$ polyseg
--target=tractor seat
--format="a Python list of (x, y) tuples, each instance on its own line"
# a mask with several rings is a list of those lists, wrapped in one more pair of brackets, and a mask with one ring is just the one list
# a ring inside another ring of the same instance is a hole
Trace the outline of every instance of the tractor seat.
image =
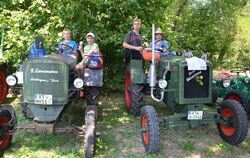
[[(144, 60), (148, 61), (152, 61), (152, 51), (150, 50), (143, 50), (141, 53), (142, 56)], [(155, 56), (155, 61), (159, 61), (160, 59), (160, 54), (156, 52), (155, 53), (154, 58)]]
[(237, 76), (227, 72), (221, 72), (220, 74), (219, 72), (219, 77), (223, 79), (229, 78), (230, 77), (235, 78)]

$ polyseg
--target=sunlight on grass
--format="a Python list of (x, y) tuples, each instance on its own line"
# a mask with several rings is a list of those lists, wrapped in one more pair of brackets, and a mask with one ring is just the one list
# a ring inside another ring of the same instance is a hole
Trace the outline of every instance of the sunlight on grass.
[(187, 158), (199, 158), (203, 157), (199, 154), (192, 153), (190, 156), (184, 157)]

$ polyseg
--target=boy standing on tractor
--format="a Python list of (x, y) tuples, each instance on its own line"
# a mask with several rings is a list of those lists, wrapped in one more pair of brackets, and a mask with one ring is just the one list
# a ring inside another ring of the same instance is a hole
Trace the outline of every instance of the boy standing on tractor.
[[(63, 53), (68, 55), (76, 59), (78, 55), (77, 50), (78, 52), (78, 44), (74, 41), (71, 40), (71, 34), (72, 34), (70, 30), (68, 29), (64, 29), (63, 31), (63, 35), (64, 41), (60, 41), (58, 44), (60, 48), (61, 47), (63, 49)], [(71, 49), (68, 47), (67, 46), (67, 45), (71, 47)], [(72, 49), (74, 50), (71, 50)]]
[(128, 32), (123, 42), (124, 53), (125, 63), (127, 64), (129, 63), (131, 58), (134, 59), (142, 59), (142, 57), (140, 53), (143, 49), (142, 44), (142, 36), (140, 34), (141, 24), (141, 20), (139, 19), (135, 19), (133, 22), (133, 30)]

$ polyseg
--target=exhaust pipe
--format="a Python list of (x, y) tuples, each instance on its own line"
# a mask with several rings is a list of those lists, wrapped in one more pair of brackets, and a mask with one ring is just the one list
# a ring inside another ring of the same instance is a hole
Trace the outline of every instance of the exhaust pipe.
[(155, 45), (154, 47), (155, 39), (155, 26), (156, 25), (152, 24), (152, 62), (150, 66), (150, 73), (149, 71), (150, 75), (150, 86), (151, 88), (155, 86), (156, 84), (156, 76), (155, 72), (156, 74), (155, 61), (155, 55), (154, 57), (155, 53)]
[(156, 73), (155, 58), (155, 46), (154, 48), (155, 40), (155, 26), (153, 22), (152, 27), (152, 62), (150, 66), (150, 72), (149, 70), (150, 77), (150, 81), (149, 85), (151, 89), (151, 96), (155, 101), (159, 102), (163, 100), (164, 96), (164, 91), (161, 91), (161, 95), (160, 99), (156, 98), (154, 95), (154, 91), (156, 83)]

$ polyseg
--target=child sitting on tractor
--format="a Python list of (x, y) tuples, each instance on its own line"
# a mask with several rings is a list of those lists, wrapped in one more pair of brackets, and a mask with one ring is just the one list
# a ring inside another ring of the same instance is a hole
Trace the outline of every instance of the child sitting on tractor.
[[(160, 28), (158, 28), (155, 33), (155, 40), (154, 47), (157, 54), (158, 52), (160, 56), (163, 56), (166, 51), (167, 51), (169, 47), (167, 42), (166, 41), (165, 39), (164, 41), (163, 34), (164, 34)], [(152, 48), (152, 41), (150, 44), (150, 48)]]
[[(163, 35), (164, 34), (160, 28), (158, 28), (155, 33), (155, 40), (154, 44), (155, 54), (155, 60), (157, 61), (159, 60), (161, 56), (165, 55), (168, 51), (169, 47), (167, 42), (168, 41), (164, 40)], [(144, 50), (141, 52), (144, 59), (144, 60), (151, 61), (152, 59), (152, 41), (150, 44), (150, 48), (148, 48)]]
[(78, 64), (77, 63), (76, 68), (79, 72), (80, 70), (80, 74), (82, 74), (82, 69), (83, 71), (84, 67), (94, 68), (98, 68), (102, 67), (102, 63), (101, 54), (100, 54), (98, 45), (94, 42), (95, 40), (95, 35), (91, 32), (89, 32), (86, 36), (86, 40), (88, 44), (83, 48), (83, 42), (80, 42), (79, 49), (81, 53), (82, 57), (82, 61)]
[(35, 37), (35, 42), (31, 44), (33, 45), (30, 46), (30, 51), (29, 58), (30, 60), (43, 56), (47, 54), (45, 49), (44, 46), (42, 37), (38, 35), (38, 36)]
[(72, 34), (70, 30), (68, 29), (64, 29), (63, 32), (63, 36), (64, 40), (59, 42), (58, 45), (63, 51), (62, 53), (70, 56), (74, 58), (75, 59), (77, 59), (78, 54), (77, 50), (78, 52), (78, 45), (75, 41), (71, 40), (71, 34)]

